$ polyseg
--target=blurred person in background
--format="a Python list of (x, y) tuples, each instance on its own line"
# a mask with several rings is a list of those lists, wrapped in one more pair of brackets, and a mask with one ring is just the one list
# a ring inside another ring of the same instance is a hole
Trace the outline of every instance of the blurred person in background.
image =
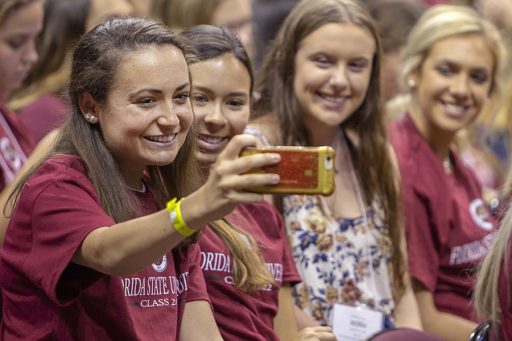
[(421, 0), (363, 0), (374, 20), (382, 42), (383, 53), (381, 67), (381, 92), (382, 100), (386, 102), (401, 93), (405, 91), (400, 78), (400, 58), (402, 49), (406, 42), (407, 34), (418, 20), (426, 7)]
[[(494, 182), (495, 186), (491, 188), (498, 193), (504, 181), (505, 175), (509, 173), (511, 159), (512, 127), (512, 121), (509, 117), (512, 113), (512, 97), (510, 96), (512, 88), (512, 79), (511, 75), (512, 63), (507, 61), (506, 69), (501, 76), (505, 85), (505, 91), (500, 103), (497, 103), (483, 112), (467, 135), (469, 141), (477, 152), (477, 156), (470, 153), (463, 154), (464, 158), (473, 169), (484, 184), (489, 186)], [(510, 55), (512, 46), (512, 2), (508, 0), (460, 0), (458, 2), (472, 7), (496, 26), (500, 31)]]
[(297, 4), (298, 0), (253, 0), (252, 13), (253, 39), (254, 51), (252, 60), (255, 70), (259, 69), (265, 55), (272, 41), (275, 37), (283, 21), (296, 4)]
[(9, 108), (18, 112), (19, 116), (29, 129), (36, 142), (40, 141), (43, 137), (62, 123), (69, 111), (69, 104), (65, 94), (66, 87), (69, 80), (71, 53), (80, 37), (99, 23), (110, 18), (127, 16), (133, 14), (133, 9), (127, 0), (44, 0), (44, 8), (45, 12), (43, 29), (37, 40), (37, 51), (40, 57), (31, 69), (21, 88), (15, 93), (8, 104)]
[(502, 89), (500, 76), (505, 62), (505, 50), (499, 33), (494, 26), (469, 7), (439, 4), (428, 9), (409, 33), (403, 54), (403, 74), (410, 94), (409, 112), (391, 125), (391, 140), (396, 151), (400, 171), (406, 230), (409, 265), (424, 329), (446, 340), (467, 340), (477, 324), (478, 319), (471, 306), (475, 267), (484, 256), (494, 236), (495, 222), (483, 198), (481, 185), (471, 170), (462, 162), (458, 150), (453, 145), (457, 133), (475, 121), (487, 104), (499, 98)]
[(36, 47), (36, 40), (43, 27), (43, 0), (0, 0), (0, 138), (0, 192), (4, 189), (7, 184), (12, 181), (27, 159), (34, 146), (34, 142), (29, 131), (17, 115), (9, 110), (6, 105), (12, 94), (20, 87), (27, 76), (32, 66), (38, 59), (38, 53)]
[(253, 37), (251, 20), (252, 14), (252, 0), (157, 0), (154, 10), (154, 15), (167, 25), (178, 32), (197, 25), (205, 24), (209, 24), (228, 28), (238, 36), (250, 57), (253, 55)]
[(152, 14), (153, 4), (156, 0), (128, 0), (131, 5), (133, 9), (133, 16), (143, 18), (148, 18), (152, 17), (153, 13)]

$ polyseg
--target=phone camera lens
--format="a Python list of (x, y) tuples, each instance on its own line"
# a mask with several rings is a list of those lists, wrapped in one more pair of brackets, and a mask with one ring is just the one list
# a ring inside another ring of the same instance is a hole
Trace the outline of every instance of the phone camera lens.
[(326, 170), (330, 170), (333, 169), (333, 161), (332, 157), (328, 156), (325, 159), (325, 161), (324, 165)]

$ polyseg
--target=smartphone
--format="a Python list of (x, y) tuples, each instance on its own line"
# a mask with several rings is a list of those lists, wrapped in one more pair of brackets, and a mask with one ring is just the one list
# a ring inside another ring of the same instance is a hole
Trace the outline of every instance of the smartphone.
[(262, 172), (280, 174), (280, 181), (277, 185), (252, 187), (247, 190), (259, 193), (272, 194), (318, 194), (326, 196), (331, 194), (334, 190), (334, 165), (335, 153), (333, 148), (328, 146), (314, 147), (282, 146), (268, 146), (270, 147), (247, 148), (241, 152), (240, 156), (250, 155), (258, 153), (277, 153), (281, 155), (281, 160), (278, 164), (264, 167), (252, 170), (251, 172), (262, 173)]

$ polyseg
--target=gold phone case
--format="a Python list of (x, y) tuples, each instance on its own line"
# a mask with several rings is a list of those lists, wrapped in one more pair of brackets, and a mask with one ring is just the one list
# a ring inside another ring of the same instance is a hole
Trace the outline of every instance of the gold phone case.
[(279, 194), (311, 194), (330, 195), (334, 190), (334, 178), (335, 152), (333, 148), (328, 146), (314, 147), (278, 146), (271, 147), (248, 148), (241, 152), (241, 156), (259, 153), (277, 153), (281, 154), (281, 160), (277, 165), (269, 166), (253, 170), (253, 172), (257, 172), (276, 173), (280, 175), (280, 183), (274, 186), (260, 186), (247, 189), (258, 193)]

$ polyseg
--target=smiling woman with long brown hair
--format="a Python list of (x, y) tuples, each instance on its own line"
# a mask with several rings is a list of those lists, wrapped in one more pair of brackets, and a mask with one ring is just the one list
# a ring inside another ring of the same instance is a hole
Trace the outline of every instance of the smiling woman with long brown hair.
[(378, 312), (383, 322), (376, 329), (387, 328), (393, 325), (421, 328), (412, 290), (408, 280), (403, 249), (403, 234), (399, 211), (398, 180), (387, 138), (383, 115), (379, 107), (380, 40), (370, 16), (355, 0), (306, 0), (298, 3), (282, 25), (264, 61), (256, 88), (260, 96), (255, 106), (255, 116), (249, 125), (250, 131), (271, 145), (333, 146), (336, 152), (335, 192), (330, 197), (293, 195), (285, 196), (280, 203), (285, 220), (295, 262), (303, 281), (295, 290), (296, 303), (308, 317), (323, 325), (340, 324), (347, 320), (347, 315), (333, 316), (335, 310), (346, 311), (354, 306)]

